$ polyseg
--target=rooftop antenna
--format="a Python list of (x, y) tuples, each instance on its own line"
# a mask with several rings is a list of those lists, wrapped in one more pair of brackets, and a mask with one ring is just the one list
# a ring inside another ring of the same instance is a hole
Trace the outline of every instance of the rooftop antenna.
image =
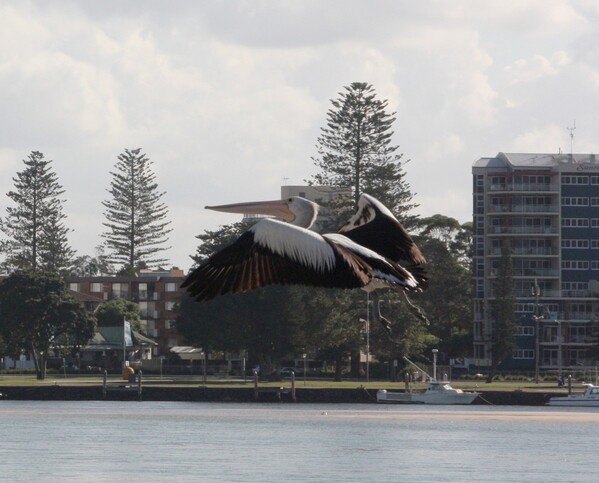
[(565, 128), (569, 131), (570, 131), (571, 145), (571, 155), (573, 155), (573, 140), (574, 136), (573, 131), (576, 129), (575, 120), (573, 122), (573, 127), (569, 127)]

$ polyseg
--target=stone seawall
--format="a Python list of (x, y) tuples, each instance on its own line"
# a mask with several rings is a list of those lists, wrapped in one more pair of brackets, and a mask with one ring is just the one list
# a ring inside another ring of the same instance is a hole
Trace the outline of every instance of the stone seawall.
[[(256, 401), (254, 388), (172, 387), (143, 385), (141, 397), (142, 401), (186, 401), (209, 402), (252, 402)], [(104, 400), (102, 386), (74, 386), (48, 385), (46, 386), (0, 386), (0, 392), (6, 400)], [(296, 388), (296, 402), (301, 403), (375, 403), (377, 390), (361, 388)], [(541, 406), (545, 404), (549, 397), (564, 394), (532, 392), (518, 390), (512, 391), (483, 391), (480, 397), (475, 400), (474, 404)], [(272, 402), (276, 401), (291, 402), (292, 398), (290, 391), (280, 391), (265, 388), (259, 392), (257, 401), (262, 402)], [(106, 396), (107, 400), (138, 400), (137, 385), (132, 385), (131, 390), (109, 391)]]

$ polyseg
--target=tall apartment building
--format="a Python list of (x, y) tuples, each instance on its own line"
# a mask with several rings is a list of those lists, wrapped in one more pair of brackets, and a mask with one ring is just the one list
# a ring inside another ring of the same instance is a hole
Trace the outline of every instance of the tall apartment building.
[(158, 343), (153, 356), (167, 355), (171, 347), (183, 345), (183, 339), (176, 330), (174, 323), (176, 319), (175, 305), (179, 299), (180, 295), (179, 288), (184, 279), (184, 271), (177, 269), (172, 269), (167, 271), (141, 270), (138, 276), (112, 276), (82, 277), (72, 276), (67, 278), (68, 287), (73, 291), (105, 301), (121, 298), (135, 302), (139, 305), (143, 333)]
[(598, 316), (599, 298), (599, 162), (593, 154), (543, 154), (499, 153), (496, 157), (482, 158), (473, 164), (473, 204), (474, 244), (473, 273), (474, 323), (474, 358), (487, 364), (489, 357), (490, 338), (495, 324), (489, 302), (494, 299), (493, 287), (501, 259), (501, 245), (505, 239), (510, 242), (513, 267), (513, 282), (517, 304), (515, 317), (517, 350), (502, 367), (524, 370), (545, 370), (578, 369), (595, 366), (587, 351), (592, 344), (592, 335)]

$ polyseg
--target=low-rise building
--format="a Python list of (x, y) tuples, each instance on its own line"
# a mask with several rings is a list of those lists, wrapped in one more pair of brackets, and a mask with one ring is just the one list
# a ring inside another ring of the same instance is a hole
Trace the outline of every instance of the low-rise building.
[(158, 345), (153, 348), (153, 356), (168, 355), (171, 347), (182, 345), (184, 341), (182, 336), (177, 331), (175, 325), (176, 316), (175, 306), (180, 297), (180, 286), (185, 278), (183, 270), (174, 268), (170, 270), (141, 270), (137, 276), (129, 276), (125, 275), (109, 276), (85, 277), (73, 276), (67, 277), (68, 288), (72, 291), (92, 297), (101, 301), (107, 301), (120, 298), (137, 303), (140, 309), (141, 327), (143, 333), (156, 341)]

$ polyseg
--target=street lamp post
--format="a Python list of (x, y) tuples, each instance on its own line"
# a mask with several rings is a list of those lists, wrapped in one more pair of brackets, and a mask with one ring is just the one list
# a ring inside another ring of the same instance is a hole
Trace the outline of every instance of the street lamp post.
[(306, 360), (307, 354), (305, 353), (302, 354), (303, 360), (303, 365), (304, 369), (303, 372), (304, 386), (306, 386), (306, 371), (307, 373)]
[(558, 376), (561, 381), (562, 371), (562, 336), (561, 321), (557, 320), (557, 331), (558, 353)]
[(540, 288), (535, 278), (535, 282), (531, 289), (532, 294), (535, 298), (535, 313), (533, 316), (535, 323), (535, 383), (538, 384), (539, 382), (540, 354), (540, 333), (539, 329), (540, 323), (540, 319), (543, 318), (539, 313), (539, 306)]
[(246, 350), (243, 350), (242, 353), (242, 368), (241, 368), (243, 375), (244, 380), (244, 384), (247, 382), (246, 377)]
[(369, 366), (370, 346), (370, 339), (369, 335), (370, 333), (369, 314), (369, 292), (366, 292), (367, 297), (366, 316), (366, 379), (369, 383)]
[(432, 349), (433, 357), (433, 381), (437, 381), (437, 359), (438, 349)]

